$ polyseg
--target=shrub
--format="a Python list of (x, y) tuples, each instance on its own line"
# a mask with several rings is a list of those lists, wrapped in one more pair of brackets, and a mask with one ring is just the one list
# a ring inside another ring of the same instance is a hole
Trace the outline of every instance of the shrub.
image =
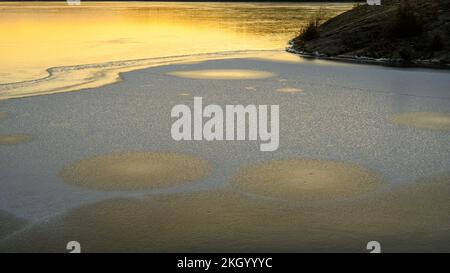
[(323, 8), (321, 7), (314, 15), (310, 17), (307, 24), (301, 29), (299, 34), (298, 36), (299, 40), (303, 42), (310, 41), (319, 37), (320, 35), (319, 31), (319, 27), (321, 23), (323, 20), (325, 13)]
[(312, 40), (317, 38), (320, 36), (319, 33), (319, 25), (316, 23), (318, 22), (308, 22), (308, 24), (300, 30), (299, 39), (304, 42)]

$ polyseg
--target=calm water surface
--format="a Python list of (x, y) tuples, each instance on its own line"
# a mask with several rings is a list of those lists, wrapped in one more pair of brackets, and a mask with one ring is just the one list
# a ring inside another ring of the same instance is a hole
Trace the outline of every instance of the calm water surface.
[(57, 3), (46, 2), (42, 3), (0, 3), (0, 35), (1, 39), (0, 44), (0, 83), (8, 83), (39, 78), (47, 75), (46, 69), (52, 67), (106, 62), (111, 61), (229, 51), (270, 49), (283, 48), (310, 16), (323, 6), (327, 18), (348, 10), (352, 4), (327, 4), (245, 3), (164, 3), (160, 2), (144, 3), (116, 3), (84, 2), (79, 6), (68, 6), (65, 2)]

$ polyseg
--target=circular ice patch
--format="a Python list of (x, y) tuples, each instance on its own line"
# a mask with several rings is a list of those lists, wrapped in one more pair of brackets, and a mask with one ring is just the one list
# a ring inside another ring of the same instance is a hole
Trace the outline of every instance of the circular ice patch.
[(268, 78), (276, 76), (274, 73), (265, 71), (250, 70), (230, 69), (226, 69), (218, 70), (214, 69), (212, 70), (203, 70), (181, 71), (173, 71), (166, 74), (170, 75), (183, 78), (198, 79), (203, 79), (226, 80), (236, 80), (255, 79), (259, 79)]
[(450, 113), (440, 112), (413, 112), (409, 113), (405, 113), (394, 115), (391, 119), (392, 122), (405, 125), (419, 128), (432, 129), (437, 129), (450, 130)]
[(277, 198), (302, 201), (323, 200), (356, 196), (363, 193), (374, 191), (384, 185), (383, 180), (377, 175), (371, 171), (359, 166), (336, 161), (308, 160), (282, 160), (278, 161), (271, 161), (245, 168), (239, 171), (235, 177), (233, 183), (236, 187), (243, 191), (254, 193)]
[(65, 168), (61, 171), (61, 175), (66, 182), (88, 188), (107, 190), (119, 190), (130, 191), (172, 186), (201, 179), (209, 173), (213, 167), (206, 161), (193, 156), (171, 153), (125, 153), (123, 154), (114, 154), (95, 157), (79, 161)]
[(299, 88), (287, 87), (283, 87), (285, 88), (279, 88), (275, 91), (282, 93), (297, 93), (304, 92), (304, 90)]
[(18, 144), (29, 141), (32, 137), (29, 135), (0, 135), (0, 145), (13, 145)]

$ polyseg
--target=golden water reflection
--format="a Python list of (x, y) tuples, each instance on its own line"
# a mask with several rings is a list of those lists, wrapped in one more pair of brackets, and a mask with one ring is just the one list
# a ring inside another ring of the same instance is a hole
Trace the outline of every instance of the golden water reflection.
[[(289, 39), (292, 38), (311, 13), (319, 8), (319, 4), (283, 4), (217, 3), (117, 3), (84, 2), (79, 6), (68, 6), (65, 2), (55, 3), (31, 3), (0, 3), (0, 36), (2, 40), (0, 44), (0, 83), (6, 83), (34, 79), (46, 76), (46, 69), (52, 67), (104, 62), (109, 61), (205, 53), (224, 51), (272, 49), (284, 47)], [(326, 3), (327, 17), (333, 16), (351, 8), (351, 4), (330, 4)]]

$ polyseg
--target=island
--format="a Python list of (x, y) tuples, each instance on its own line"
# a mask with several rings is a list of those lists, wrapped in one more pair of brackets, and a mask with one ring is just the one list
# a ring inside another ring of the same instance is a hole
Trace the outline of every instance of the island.
[(310, 19), (307, 25), (301, 29), (299, 35), (290, 41), (287, 51), (307, 56), (338, 60), (376, 63), (397, 65), (439, 67), (450, 68), (450, 1), (442, 0), (382, 0), (380, 5), (356, 4), (352, 9), (322, 23), (322, 15), (318, 13)]

